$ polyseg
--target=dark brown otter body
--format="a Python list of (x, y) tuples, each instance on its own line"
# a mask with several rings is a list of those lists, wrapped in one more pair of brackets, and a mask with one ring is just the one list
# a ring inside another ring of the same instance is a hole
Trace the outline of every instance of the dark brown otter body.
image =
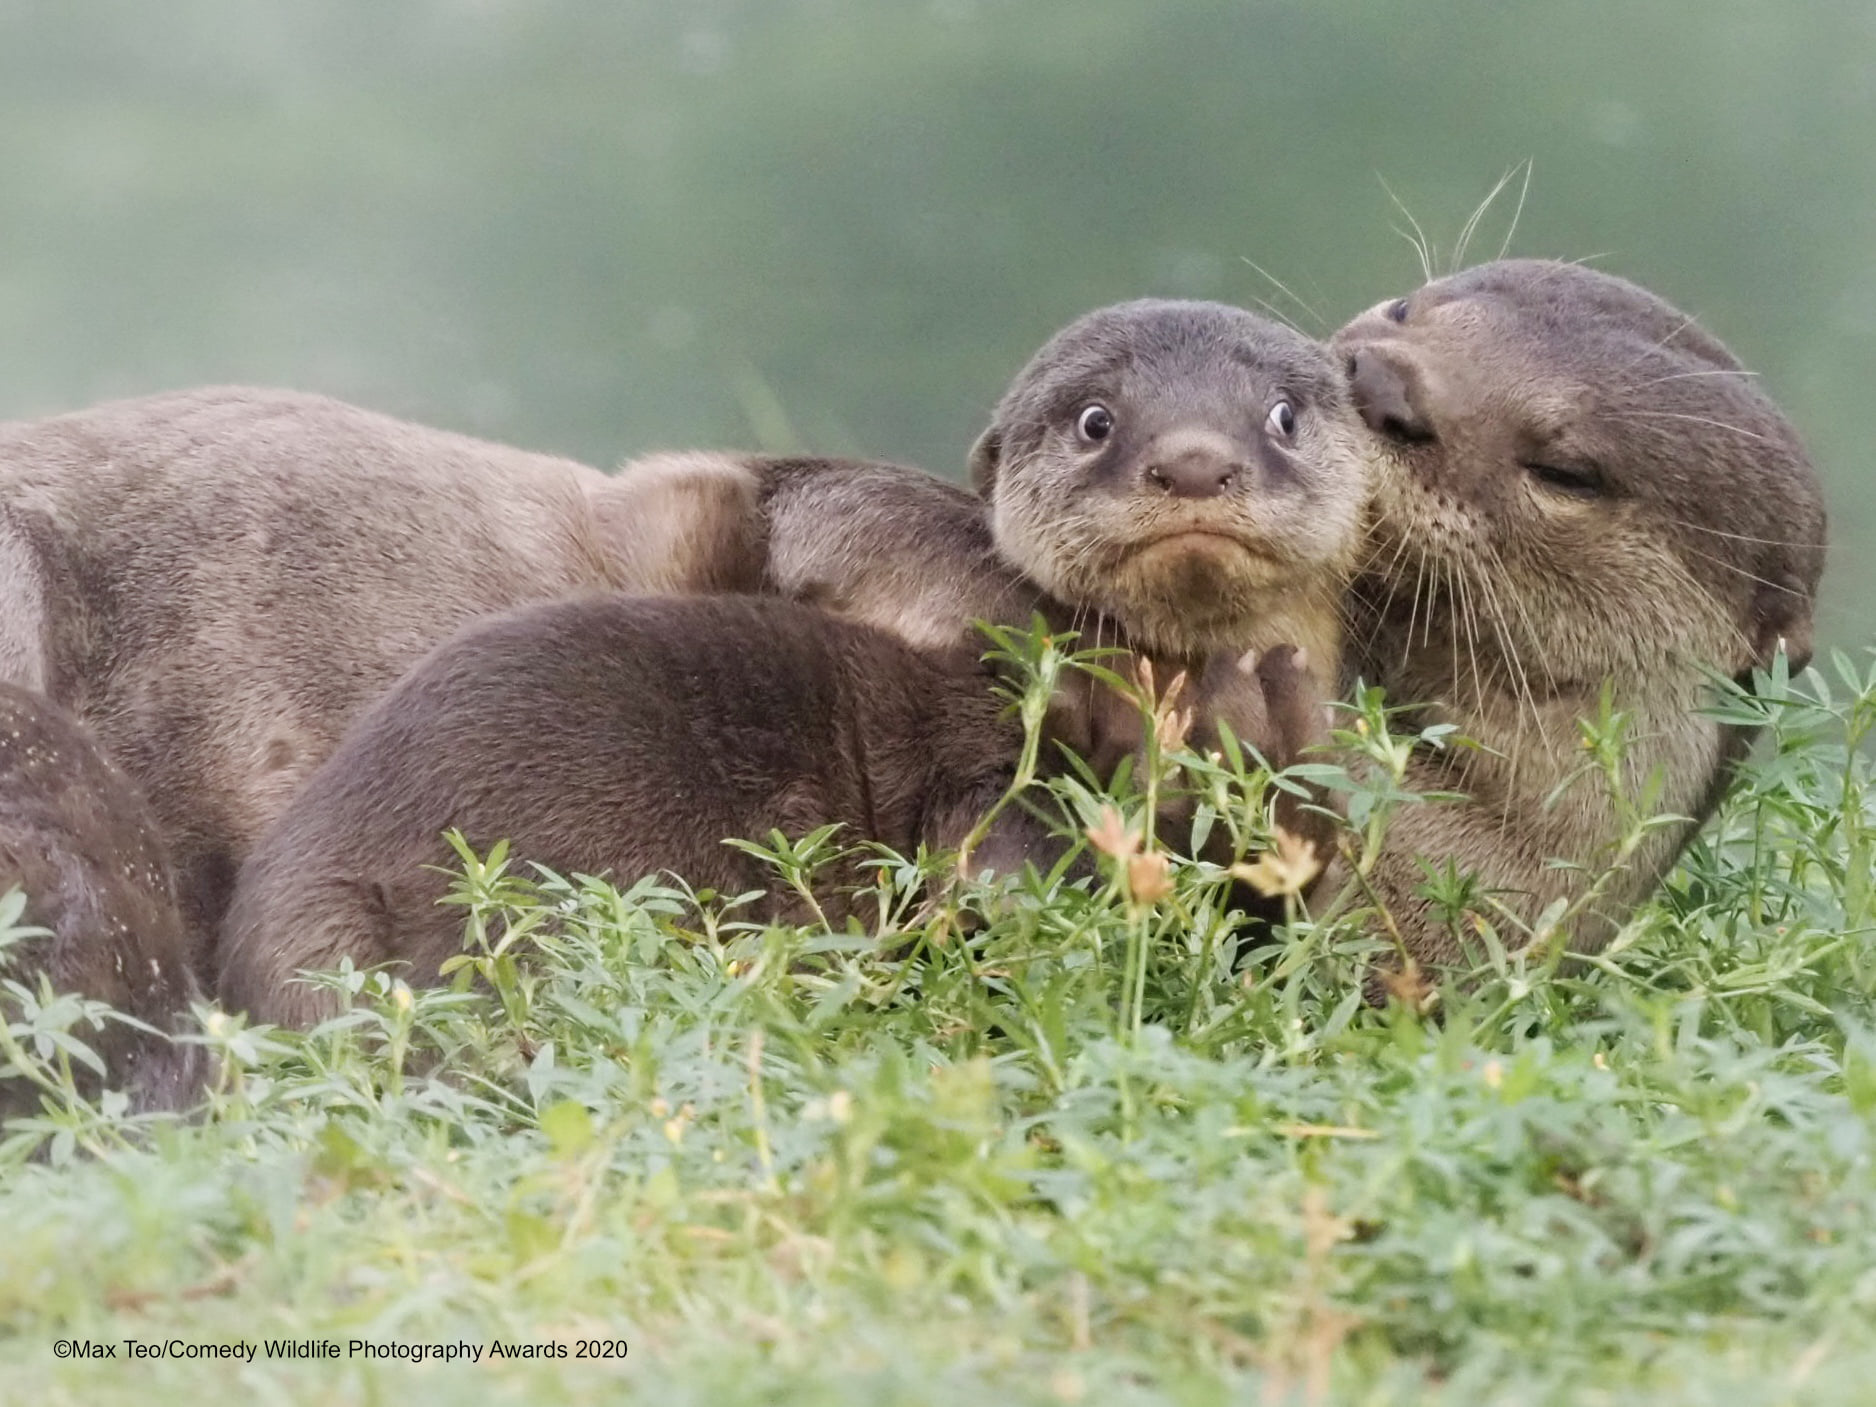
[[(33, 990), (42, 970), (55, 989), (107, 1002), (122, 1013), (169, 1032), (199, 996), (169, 867), (150, 808), (125, 774), (105, 758), (81, 726), (45, 698), (23, 689), (0, 684), (0, 894), (18, 886), (26, 895), (25, 921), (50, 933), (11, 950), (11, 976)], [(202, 1050), (115, 1021), (95, 1031), (82, 1027), (74, 1033), (106, 1062), (109, 1086), (126, 1090), (137, 1108), (178, 1108), (195, 1095), (207, 1063)], [(37, 1092), (21, 1078), (0, 1084), (0, 1114), (37, 1107)]]
[[(307, 1025), (329, 1006), (319, 990), (291, 980), (298, 970), (402, 961), (414, 982), (435, 982), (440, 963), (461, 950), (462, 910), (439, 905), (454, 858), (441, 833), (457, 827), (479, 851), (510, 839), (518, 856), (566, 873), (608, 874), (622, 884), (661, 870), (725, 895), (761, 892), (750, 915), (810, 917), (767, 867), (723, 840), (800, 834), (831, 823), (900, 851), (956, 848), (1012, 783), (1021, 729), (970, 650), (957, 646), (917, 649), (881, 631), (780, 599), (610, 597), (535, 605), (471, 626), (432, 652), (357, 721), (335, 753), (295, 796), (241, 868), (223, 933), (220, 999), (260, 1020)], [(1285, 764), (1316, 731), (1321, 709), (1303, 671), (1276, 651), (1250, 677), (1203, 683), (1258, 697), (1254, 743)], [(1013, 806), (998, 816), (974, 858), (1001, 872), (1058, 857), (1064, 845), (1027, 812)], [(862, 873), (838, 865), (819, 875), (818, 910), (837, 924)]]
[(1716, 802), (1728, 767), (1751, 739), (1698, 714), (1709, 670), (1736, 677), (1768, 664), (1782, 642), (1796, 666), (1808, 658), (1826, 523), (1817, 479), (1794, 430), (1723, 345), (1678, 311), (1635, 285), (1578, 266), (1520, 259), (1470, 269), (1362, 314), (1335, 337), (1378, 450), (1371, 564), (1354, 588), (1362, 622), (1350, 671), (1385, 686), (1391, 702), (1415, 706), (1413, 722), (1451, 722), (1486, 750), (1417, 752), (1408, 785), (1471, 794), (1469, 805), (1409, 808), (1399, 816), (1373, 881), (1419, 961), (1450, 961), (1461, 943), (1418, 893), (1420, 857), (1472, 871), (1526, 924), (1557, 900), (1575, 901), (1613, 862), (1619, 824), (1607, 787), (1588, 768), (1577, 720), (1595, 715), (1604, 684), (1631, 719), (1625, 790), (1681, 821), (1649, 833), (1567, 931), (1575, 950), (1598, 949), (1655, 886)]
[[(319, 993), (289, 980), (297, 969), (403, 960), (420, 983), (461, 948), (462, 910), (437, 905), (447, 881), (429, 867), (454, 863), (441, 833), (455, 826), (479, 849), (510, 838), (518, 856), (569, 873), (611, 874), (622, 884), (661, 870), (727, 895), (773, 888), (775, 874), (723, 839), (802, 833), (832, 822), (910, 854), (921, 843), (955, 848), (1011, 782), (1021, 734), (969, 652), (917, 650), (879, 631), (776, 599), (612, 597), (537, 605), (473, 626), (435, 650), (360, 718), (337, 752), (294, 798), (242, 868), (224, 931), (221, 999), (264, 1020), (302, 1024), (320, 1013)], [(1008, 864), (1047, 832), (1014, 810), (996, 848)], [(825, 913), (840, 922), (844, 896), (833, 886), (819, 896)], [(785, 891), (764, 897), (755, 913), (793, 912)]]

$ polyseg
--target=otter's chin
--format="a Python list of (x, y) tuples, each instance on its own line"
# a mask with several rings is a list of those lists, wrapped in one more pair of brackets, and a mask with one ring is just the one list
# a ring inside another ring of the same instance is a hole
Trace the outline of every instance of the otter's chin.
[(1196, 530), (1173, 533), (1148, 542), (1127, 555), (1120, 570), (1121, 579), (1136, 583), (1138, 590), (1160, 596), (1235, 599), (1248, 590), (1266, 590), (1295, 575), (1295, 565), (1281, 562), (1240, 539), (1213, 531)]
[(1177, 653), (1197, 653), (1225, 647), (1245, 637), (1267, 609), (1273, 593), (1286, 592), (1294, 583), (1295, 571), (1233, 539), (1214, 533), (1190, 532), (1155, 540), (1124, 557), (1104, 585), (1110, 613), (1143, 645)]

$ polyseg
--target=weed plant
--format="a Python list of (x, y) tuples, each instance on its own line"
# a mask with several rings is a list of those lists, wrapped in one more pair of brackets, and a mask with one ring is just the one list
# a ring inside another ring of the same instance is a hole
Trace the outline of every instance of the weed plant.
[[(1140, 774), (1105, 796), (1077, 777), (1027, 784), (1006, 803), (1055, 809), (1094, 872), (959, 879), (955, 857), (870, 850), (869, 920), (843, 931), (752, 922), (746, 897), (540, 872), (505, 851), (460, 856), (467, 943), (451, 988), (413, 991), (392, 970), (325, 973), (350, 1008), (304, 1035), (200, 1013), (220, 1074), (195, 1118), (139, 1117), (72, 1084), (97, 1007), (10, 982), (5, 1060), (40, 1089), (42, 1112), (9, 1125), (0, 1155), (0, 1391), (6, 1401), (586, 1401), (605, 1391), (660, 1403), (1726, 1403), (1867, 1403), (1876, 1391), (1876, 965), (1869, 732), (1876, 723), (1876, 670), (1839, 655), (1794, 681), (1780, 671), (1715, 706), (1768, 736), (1666, 888), (1593, 960), (1563, 960), (1573, 909), (1520, 926), (1464, 876), (1427, 875), (1477, 958), (1470, 972), (1416, 974), (1381, 1007), (1363, 1002), (1363, 981), (1389, 941), (1358, 887), (1240, 954), (1230, 870), (1164, 849), (1160, 789), (1177, 781), (1201, 796), (1196, 828), (1232, 836), (1240, 874), (1281, 893), (1308, 867), (1281, 849), (1258, 870), (1272, 788), (1306, 780), (1338, 789), (1356, 867), (1400, 806), (1443, 804), (1400, 791), (1402, 749), (1454, 740), (1391, 733), (1384, 700), (1369, 693), (1339, 735), (1355, 764), (1270, 777), (1249, 748), (1189, 752), (1174, 698), (1148, 699), (1156, 724)], [(55, 1339), (481, 1344), (478, 1366), (382, 1361), (60, 1360)], [(850, 840), (826, 832), (752, 843), (795, 888)], [(1607, 709), (1583, 728), (1588, 781), (1619, 778), (1625, 721)], [(1044, 685), (1070, 662), (1057, 642), (1011, 635), (999, 643)], [(565, 1347), (568, 1358), (491, 1360), (494, 1341)], [(1632, 804), (1611, 867), (1657, 819)], [(621, 1341), (627, 1358), (575, 1359), (578, 1343)], [(0, 906), (0, 945), (19, 939), (18, 905)]]

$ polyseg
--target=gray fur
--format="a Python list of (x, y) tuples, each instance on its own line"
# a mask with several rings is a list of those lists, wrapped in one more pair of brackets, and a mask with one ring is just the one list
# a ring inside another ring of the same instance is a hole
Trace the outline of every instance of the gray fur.
[[(151, 799), (174, 861), (199, 973), (217, 971), (212, 941), (239, 863), (360, 712), (431, 647), (468, 621), (532, 601), (600, 592), (766, 590), (801, 599), (931, 648), (970, 642), (973, 619), (1025, 624), (1034, 610), (1098, 643), (1132, 645), (1160, 659), (1163, 678), (1216, 650), (1298, 643), (1330, 671), (1338, 648), (1335, 597), (1352, 555), (1362, 476), (1346, 395), (1320, 349), (1259, 318), (1214, 304), (1138, 303), (1100, 312), (1064, 331), (1019, 378), (994, 429), (999, 442), (990, 516), (966, 490), (886, 465), (697, 454), (648, 456), (610, 477), (586, 466), (416, 426), (310, 395), (222, 388), (117, 403), (46, 421), (0, 426), (0, 669), (73, 709)], [(1175, 500), (1145, 480), (1154, 446), (1184, 434), (1247, 466), (1228, 494)], [(1095, 392), (1110, 396), (1130, 427), (1157, 427), (1096, 457), (1068, 453), (1046, 407)], [(1272, 396), (1294, 398), (1301, 425), (1295, 446), (1273, 451), (1261, 427)], [(1087, 723), (1101, 712), (1069, 699), (1051, 722), (1058, 739), (1094, 750)]]

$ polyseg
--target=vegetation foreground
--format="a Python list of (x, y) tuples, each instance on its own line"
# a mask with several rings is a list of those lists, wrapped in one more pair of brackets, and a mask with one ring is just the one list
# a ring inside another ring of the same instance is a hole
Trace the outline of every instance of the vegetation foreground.
[[(1219, 868), (1154, 858), (1147, 798), (1054, 789), (1098, 853), (1101, 880), (1052, 890), (1046, 877), (922, 897), (948, 861), (879, 856), (878, 920), (863, 934), (749, 925), (727, 897), (540, 875), (500, 855), (464, 858), (469, 937), (460, 991), (412, 991), (390, 973), (338, 973), (353, 1009), (304, 1037), (205, 1014), (222, 1072), (203, 1118), (143, 1121), (72, 1091), (89, 1013), (14, 981), (5, 1055), (43, 1089), (45, 1113), (9, 1126), (0, 1164), (0, 1383), (16, 1402), (245, 1401), (577, 1401), (612, 1386), (661, 1403), (1538, 1403), (1865, 1403), (1876, 1371), (1876, 900), (1871, 897), (1876, 810), (1863, 743), (1876, 718), (1876, 670), (1844, 660), (1720, 707), (1767, 718), (1773, 735), (1664, 893), (1595, 961), (1558, 963), (1564, 913), (1523, 934), (1452, 877), (1434, 877), (1479, 955), (1465, 981), (1399, 987), (1385, 1010), (1361, 1002), (1362, 974), (1376, 949), (1354, 911), (1303, 918), (1237, 962)], [(1392, 740), (1372, 699), (1344, 735), (1371, 759), (1343, 789), (1357, 855), (1405, 800), (1389, 784)], [(1254, 841), (1268, 779), (1246, 759), (1178, 756), (1227, 827)], [(254, 1361), (128, 1357), (127, 1343), (253, 1344)], [(1621, 719), (1585, 727), (1585, 767), (1617, 776)], [(369, 1356), (351, 1344), (472, 1346), (477, 1363)], [(774, 863), (791, 883), (837, 840), (776, 844)], [(336, 1343), (338, 1358), (269, 1358), (268, 1342)], [(119, 1344), (114, 1359), (58, 1358), (56, 1340)], [(16, 901), (0, 909), (0, 945), (20, 940)], [(495, 1343), (562, 1355), (495, 1358)]]

